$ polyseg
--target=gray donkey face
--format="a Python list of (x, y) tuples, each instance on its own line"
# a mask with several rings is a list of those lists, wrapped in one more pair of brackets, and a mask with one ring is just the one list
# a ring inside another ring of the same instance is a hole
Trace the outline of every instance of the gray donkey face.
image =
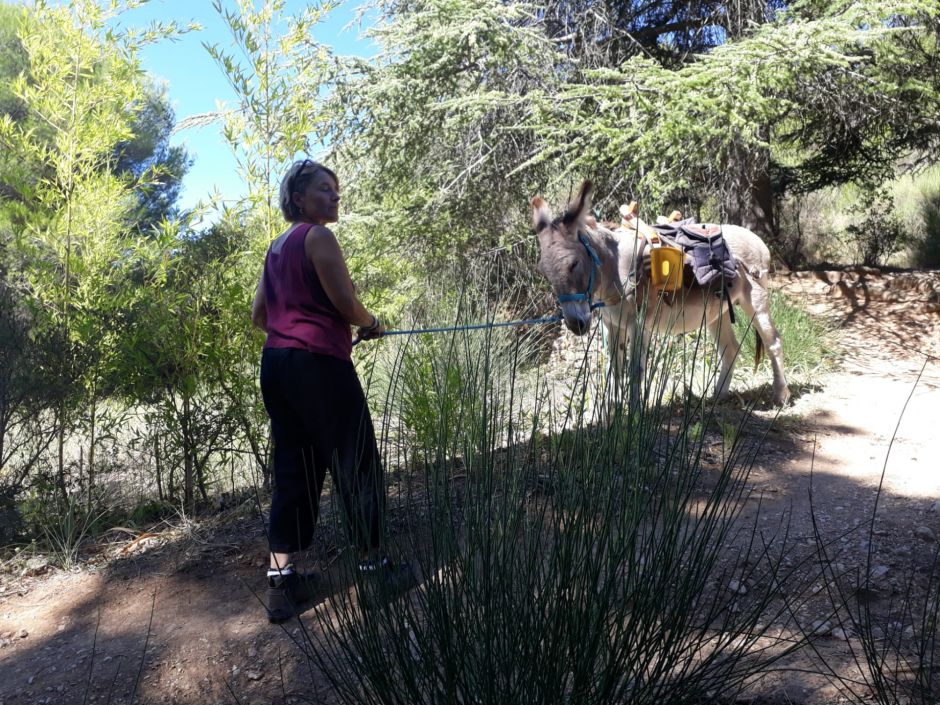
[[(586, 248), (578, 239), (578, 234), (585, 230), (587, 217), (590, 207), (591, 181), (585, 181), (580, 188), (578, 196), (559, 217), (553, 219), (547, 204), (538, 196), (532, 199), (533, 221), (540, 245), (539, 271), (549, 280), (554, 294), (559, 303), (566, 326), (578, 336), (588, 332), (591, 320), (590, 287), (594, 265)], [(587, 294), (587, 298), (581, 300), (563, 301), (565, 296)]]

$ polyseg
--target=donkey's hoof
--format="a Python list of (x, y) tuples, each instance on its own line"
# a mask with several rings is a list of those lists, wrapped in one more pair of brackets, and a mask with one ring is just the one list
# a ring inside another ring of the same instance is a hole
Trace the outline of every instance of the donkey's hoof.
[(791, 401), (791, 395), (788, 388), (784, 388), (783, 390), (775, 391), (773, 399), (774, 405), (782, 408), (790, 405)]

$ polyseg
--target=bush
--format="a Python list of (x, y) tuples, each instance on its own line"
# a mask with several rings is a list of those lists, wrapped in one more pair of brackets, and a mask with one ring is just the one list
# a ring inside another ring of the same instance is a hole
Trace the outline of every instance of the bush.
[(921, 207), (924, 229), (924, 234), (917, 244), (915, 250), (914, 261), (918, 266), (930, 268), (940, 268), (940, 188), (934, 191), (923, 195)]
[(882, 191), (875, 194), (860, 211), (864, 218), (860, 224), (853, 224), (846, 227), (844, 239), (848, 244), (853, 262), (868, 266), (882, 266), (888, 263), (889, 259), (913, 242), (912, 235), (901, 219), (894, 212), (894, 202), (886, 192)]
[(33, 493), (24, 503), (24, 518), (29, 526), (31, 534), (39, 540), (39, 547), (50, 554), (56, 564), (67, 571), (78, 564), (80, 551), (85, 541), (101, 532), (108, 523), (110, 512), (101, 500), (88, 501), (83, 495), (67, 494), (64, 498), (56, 492)]
[[(332, 686), (340, 703), (498, 702), (503, 703), (701, 703), (719, 694), (730, 700), (756, 675), (798, 644), (770, 637), (767, 624), (787, 622), (788, 604), (801, 590), (781, 567), (786, 535), (757, 534), (757, 517), (742, 520), (747, 476), (760, 444), (747, 437), (746, 424), (721, 428), (727, 448), (718, 468), (703, 461), (704, 434), (693, 430), (714, 426), (712, 408), (689, 399), (676, 420), (662, 400), (684, 383), (658, 372), (673, 368), (677, 339), (671, 339), (649, 355), (656, 363), (628, 393), (642, 395), (586, 415), (584, 402), (596, 372), (581, 368), (559, 407), (541, 368), (524, 377), (515, 357), (505, 358), (489, 336), (473, 345), (457, 334), (443, 356), (473, 374), (461, 377), (461, 393), (472, 393), (473, 402), (449, 401), (475, 411), (464, 417), (433, 403), (423, 418), (431, 445), (423, 453), (435, 462), (417, 462), (409, 455), (400, 469), (412, 479), (414, 491), (392, 510), (423, 575), (423, 582), (407, 596), (379, 610), (362, 610), (348, 592), (333, 593), (329, 610), (317, 610), (320, 629), (309, 630), (307, 654)], [(447, 370), (451, 363), (432, 352), (426, 363), (432, 369)], [(497, 374), (496, 359), (506, 359), (506, 375)], [(393, 383), (390, 404), (404, 388)]]

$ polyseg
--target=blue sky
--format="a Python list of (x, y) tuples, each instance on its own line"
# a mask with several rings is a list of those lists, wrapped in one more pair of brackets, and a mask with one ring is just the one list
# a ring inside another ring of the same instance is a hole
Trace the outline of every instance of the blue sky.
[[(122, 15), (122, 24), (143, 26), (155, 19), (165, 21), (175, 20), (183, 26), (195, 21), (203, 27), (202, 31), (188, 33), (175, 42), (165, 42), (148, 47), (142, 53), (142, 64), (146, 71), (167, 84), (169, 98), (179, 121), (189, 116), (216, 110), (218, 101), (232, 101), (235, 97), (222, 74), (203, 46), (204, 42), (227, 48), (231, 46), (231, 35), (209, 0), (152, 0), (145, 5)], [(185, 208), (191, 207), (216, 189), (227, 198), (238, 198), (245, 190), (235, 170), (234, 158), (221, 136), (217, 125), (179, 131), (173, 138), (173, 144), (184, 144), (194, 161), (185, 179), (179, 205)], [(357, 26), (347, 27), (355, 17), (357, 9), (365, 0), (348, 0), (333, 11), (315, 30), (316, 41), (329, 45), (337, 54), (365, 56), (375, 52), (373, 47), (359, 36), (361, 29)], [(295, 12), (309, 4), (296, 0), (287, 0), (287, 12)]]

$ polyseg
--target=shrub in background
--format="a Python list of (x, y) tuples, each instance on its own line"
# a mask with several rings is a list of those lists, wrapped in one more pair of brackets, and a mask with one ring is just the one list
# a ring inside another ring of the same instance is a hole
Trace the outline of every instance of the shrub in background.
[(921, 209), (924, 227), (924, 232), (915, 249), (914, 261), (916, 265), (933, 269), (940, 268), (940, 185), (936, 190), (923, 194)]
[(893, 198), (885, 191), (881, 191), (874, 194), (870, 199), (863, 201), (859, 213), (859, 221), (846, 227), (844, 237), (851, 262), (873, 267), (886, 265), (892, 257), (913, 243), (913, 236), (895, 211)]

